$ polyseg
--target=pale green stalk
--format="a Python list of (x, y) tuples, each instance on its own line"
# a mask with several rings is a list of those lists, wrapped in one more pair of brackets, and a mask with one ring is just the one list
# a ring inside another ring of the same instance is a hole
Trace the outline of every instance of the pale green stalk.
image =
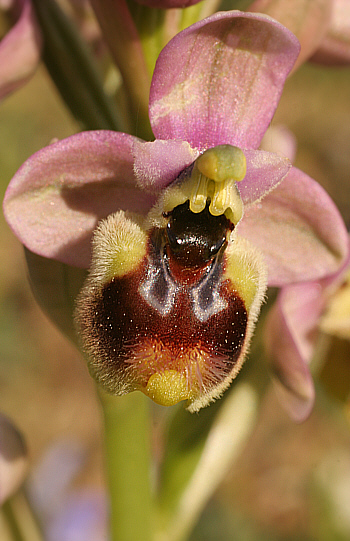
[(152, 541), (153, 515), (150, 472), (151, 468), (150, 439), (149, 400), (139, 391), (122, 397), (109, 396), (101, 391), (100, 396), (103, 409), (105, 428), (105, 450), (107, 481), (109, 486), (111, 541)]
[(113, 58), (122, 76), (129, 103), (132, 118), (135, 122), (131, 127), (132, 133), (147, 140), (153, 138), (148, 116), (148, 104), (151, 76), (148, 70), (138, 31), (127, 4), (126, 0), (89, 0), (94, 10)]
[(60, 7), (56, 0), (32, 0), (44, 39), (43, 54), (43, 59), (50, 74), (58, 90), (75, 117), (82, 123), (84, 128), (94, 130), (99, 129), (122, 130), (123, 126), (122, 116), (109, 96), (104, 92), (102, 78), (89, 47), (80, 35), (75, 25)]

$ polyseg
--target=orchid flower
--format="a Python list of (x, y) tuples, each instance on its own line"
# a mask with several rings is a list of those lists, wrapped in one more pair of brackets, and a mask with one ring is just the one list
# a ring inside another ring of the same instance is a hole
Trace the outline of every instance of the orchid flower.
[(350, 249), (348, 249), (347, 259), (339, 271), (332, 275), (318, 280), (288, 285), (281, 290), (274, 306), (268, 315), (266, 330), (266, 343), (275, 376), (275, 386), (277, 393), (293, 418), (297, 421), (303, 421), (309, 414), (313, 405), (315, 392), (309, 366), (313, 358), (320, 331), (346, 338), (350, 338), (350, 312), (349, 291)]
[[(127, 134), (108, 131), (83, 132), (46, 147), (27, 160), (9, 184), (4, 203), (5, 218), (23, 244), (34, 253), (72, 265), (90, 268), (90, 274), (77, 302), (77, 326), (92, 374), (105, 389), (118, 395), (138, 389), (165, 406), (186, 399), (189, 411), (196, 411), (220, 396), (230, 384), (243, 362), (267, 284), (280, 287), (303, 280), (317, 280), (338, 270), (347, 253), (347, 233), (335, 205), (315, 181), (293, 166), (286, 157), (257, 149), (274, 113), (286, 78), (298, 56), (299, 44), (295, 36), (278, 22), (264, 15), (235, 11), (218, 13), (197, 23), (175, 36), (161, 52), (153, 74), (148, 111), (155, 141), (149, 143)], [(289, 366), (281, 368), (289, 375)]]
[(9, 2), (2, 0), (0, 3), (0, 8), (8, 10), (11, 17), (15, 21), (13, 26), (3, 38), (0, 43), (0, 100), (24, 84), (34, 73), (39, 63), (41, 52), (41, 33), (34, 13), (32, 4), (30, 0), (10, 0)]

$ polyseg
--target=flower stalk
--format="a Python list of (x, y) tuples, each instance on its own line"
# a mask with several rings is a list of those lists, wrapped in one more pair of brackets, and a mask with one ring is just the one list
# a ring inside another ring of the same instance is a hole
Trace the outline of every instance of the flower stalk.
[(109, 486), (110, 504), (110, 523), (111, 541), (127, 541), (141, 539), (145, 541), (152, 541), (152, 504), (150, 466), (150, 441), (149, 400), (140, 393), (134, 393), (121, 397), (115, 397), (101, 392), (99, 394), (103, 410), (105, 431), (105, 449), (107, 480)]
[(183, 541), (188, 538), (191, 531), (198, 520), (203, 509), (219, 484), (234, 462), (240, 455), (256, 422), (259, 405), (259, 399), (258, 394), (254, 386), (246, 382), (239, 382), (232, 391), (229, 397), (219, 412), (207, 439), (198, 464), (189, 482), (181, 496), (176, 509), (165, 531), (159, 533), (158, 541)]
[(125, 0), (91, 0), (91, 4), (94, 10), (113, 58), (122, 76), (125, 89), (128, 97), (131, 117), (135, 121), (131, 131), (137, 135), (146, 139), (153, 139), (148, 116), (148, 100), (151, 77), (147, 66), (138, 31)]

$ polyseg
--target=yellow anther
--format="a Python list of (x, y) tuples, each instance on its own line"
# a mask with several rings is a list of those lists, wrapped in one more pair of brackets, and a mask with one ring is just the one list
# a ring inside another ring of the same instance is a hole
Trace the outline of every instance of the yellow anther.
[[(190, 209), (194, 212), (199, 212), (203, 210), (208, 199), (210, 200), (209, 210), (212, 215), (218, 216), (226, 213), (227, 217), (235, 224), (241, 219), (243, 212), (243, 206), (237, 189), (235, 183), (242, 180), (246, 173), (246, 159), (242, 150), (237, 147), (229, 145), (223, 145), (206, 150), (198, 159), (197, 158), (190, 181), (195, 182), (195, 188), (191, 190)], [(196, 181), (199, 176), (200, 181)]]
[(222, 182), (216, 182), (215, 184), (214, 191), (209, 208), (210, 213), (215, 216), (219, 216), (219, 215), (223, 214), (229, 205), (230, 201), (230, 190), (232, 182), (228, 181)]
[(196, 164), (200, 172), (207, 177), (219, 183), (229, 180), (237, 182), (244, 179), (246, 172), (246, 159), (242, 150), (237, 147), (229, 145), (221, 145), (216, 147), (208, 149), (197, 159)]
[(193, 183), (193, 188), (191, 192), (190, 203), (190, 209), (193, 213), (197, 213), (202, 212), (205, 208), (207, 200), (208, 188), (208, 183), (209, 179), (205, 176), (201, 174), (197, 167), (194, 167), (191, 179)]
[(190, 210), (194, 213), (201, 213), (209, 203), (209, 212), (216, 217), (224, 214), (235, 226), (243, 216), (243, 203), (235, 182), (242, 181), (246, 173), (246, 159), (242, 149), (229, 145), (221, 145), (207, 150), (197, 158), (191, 170), (186, 174), (181, 182), (177, 182), (170, 186), (164, 193), (153, 213), (149, 215), (150, 227), (158, 226), (163, 227), (167, 224), (164, 215), (170, 212), (176, 207), (188, 201)]

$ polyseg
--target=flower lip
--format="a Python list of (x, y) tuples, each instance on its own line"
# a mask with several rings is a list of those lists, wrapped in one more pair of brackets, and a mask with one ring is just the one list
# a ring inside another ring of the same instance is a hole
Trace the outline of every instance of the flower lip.
[[(192, 186), (197, 182), (193, 172), (198, 170), (195, 163), (185, 171), (175, 183), (166, 189), (166, 197), (161, 195), (152, 218), (148, 217), (137, 233), (131, 219), (120, 212), (103, 222), (95, 237), (92, 269), (78, 301), (77, 322), (92, 373), (107, 390), (119, 394), (138, 389), (160, 404), (171, 405), (186, 399), (190, 411), (196, 411), (220, 395), (237, 373), (243, 362), (245, 353), (252, 331), (253, 322), (263, 297), (265, 275), (245, 244), (241, 248), (238, 239), (230, 245), (227, 258), (226, 251), (234, 231), (234, 224), (228, 217), (224, 206), (221, 215), (211, 213), (211, 191), (207, 194), (205, 206), (201, 212), (192, 212), (190, 199)], [(115, 274), (108, 272), (105, 280), (101, 280), (100, 268), (115, 267)], [(236, 208), (230, 199), (230, 215), (237, 216)], [(236, 190), (235, 195), (240, 210), (243, 205)], [(237, 282), (237, 268), (245, 269)], [(225, 179), (227, 184), (236, 185), (232, 179)], [(135, 241), (130, 246), (131, 230)], [(124, 261), (124, 255), (132, 262)]]

